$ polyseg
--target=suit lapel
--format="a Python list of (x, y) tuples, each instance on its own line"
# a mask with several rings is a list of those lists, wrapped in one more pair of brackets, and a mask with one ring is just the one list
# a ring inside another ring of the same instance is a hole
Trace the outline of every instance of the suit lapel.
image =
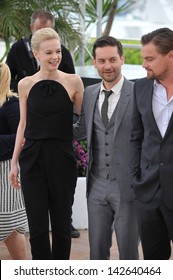
[(149, 82), (148, 86), (145, 90), (145, 93), (143, 93), (148, 95), (148, 99), (149, 101), (147, 105), (146, 103), (146, 107), (148, 111), (148, 116), (150, 119), (151, 124), (160, 138), (162, 138), (161, 134), (156, 122), (153, 112), (152, 103), (153, 96), (153, 92), (154, 88), (153, 90), (154, 85), (153, 84), (153, 80), (149, 80)]
[(88, 111), (89, 112), (88, 115), (88, 125), (87, 123), (88, 129), (88, 143), (90, 147), (92, 134), (93, 122), (94, 112), (98, 96), (100, 91), (101, 83), (100, 83), (98, 84), (94, 87), (93, 86), (93, 91), (89, 93), (90, 95), (90, 99)]
[[(120, 98), (117, 105), (116, 117), (115, 120), (114, 133), (114, 137), (115, 137), (122, 120), (128, 104), (130, 99), (131, 93), (127, 84), (125, 80), (124, 83), (122, 87)], [(115, 109), (116, 111), (116, 108)]]
[(169, 123), (164, 136), (163, 138), (165, 138), (169, 132), (171, 129), (172, 131), (173, 125), (173, 113), (172, 113)]

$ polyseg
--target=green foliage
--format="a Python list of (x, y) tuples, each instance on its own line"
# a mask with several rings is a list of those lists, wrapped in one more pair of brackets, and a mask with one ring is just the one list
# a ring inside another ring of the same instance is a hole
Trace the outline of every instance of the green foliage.
[(87, 143), (86, 139), (81, 140), (80, 141), (79, 140), (80, 144), (86, 153), (87, 151)]
[[(121, 42), (123, 45), (123, 50), (125, 58), (125, 63), (128, 64), (133, 64), (140, 65), (142, 64), (141, 51), (139, 48), (127, 48), (126, 45), (140, 45), (140, 41), (132, 40), (121, 40)], [(85, 53), (85, 65), (91, 65), (92, 63), (92, 57), (87, 53)], [(93, 44), (95, 40), (95, 38), (92, 38), (88, 41), (87, 48), (92, 55), (92, 50)]]
[(142, 60), (140, 50), (136, 49), (131, 49), (127, 48), (129, 49), (124, 49), (125, 61), (126, 64), (133, 64), (140, 65), (142, 64)]
[[(86, 18), (87, 28), (91, 23), (95, 23), (97, 19), (98, 15), (97, 14), (97, 0), (88, 0), (87, 2), (86, 0), (86, 5), (85, 10), (86, 8), (86, 13), (85, 20)], [(115, 13), (117, 14), (127, 10), (137, 1), (135, 0), (126, 0), (126, 1), (121, 3), (121, 1), (117, 0), (116, 2), (117, 8)], [(113, 0), (102, 0), (102, 18), (104, 19), (103, 21), (104, 23), (107, 19), (107, 17), (114, 2)]]
[(123, 45), (123, 50), (125, 58), (125, 63), (128, 64), (132, 64), (141, 65), (142, 63), (141, 52), (140, 48), (126, 48), (126, 45), (135, 45), (133, 46), (138, 45), (138, 46), (140, 45), (140, 41), (132, 40), (121, 40), (121, 42)]

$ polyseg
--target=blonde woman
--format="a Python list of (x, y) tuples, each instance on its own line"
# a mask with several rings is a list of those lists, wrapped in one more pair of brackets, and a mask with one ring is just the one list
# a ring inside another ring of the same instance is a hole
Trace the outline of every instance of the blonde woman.
[(11, 77), (9, 68), (5, 63), (1, 63), (0, 66), (0, 241), (4, 241), (8, 249), (12, 259), (18, 260), (21, 259), (26, 259), (26, 255), (25, 238), (24, 234), (26, 229), (27, 221), (24, 203), (22, 194), (21, 189), (17, 190), (11, 187), (9, 182), (8, 175), (10, 170), (11, 160), (12, 155), (14, 147), (16, 132), (19, 121), (20, 116), (19, 111), (19, 102), (17, 96), (10, 89), (10, 81)]
[[(71, 216), (72, 206), (77, 177), (77, 171), (72, 142), (73, 103), (80, 114), (82, 101), (83, 89), (83, 84), (81, 78), (75, 74), (67, 74), (57, 69), (62, 59), (60, 39), (56, 31), (51, 28), (43, 28), (33, 33), (31, 45), (35, 58), (39, 61), (40, 69), (36, 74), (26, 77), (19, 82), (18, 88), (20, 104), (20, 121), (17, 133), (15, 147), (11, 166), (10, 178), (12, 185), (16, 188), (20, 188), (20, 183), (18, 179), (18, 167), (17, 163), (19, 158), (21, 183), (24, 194), (29, 225), (32, 256), (33, 259), (57, 259), (69, 259), (70, 255), (71, 241)], [(49, 215), (50, 217), (52, 236), (52, 243), (49, 239)], [(22, 149), (23, 137), (26, 141)]]

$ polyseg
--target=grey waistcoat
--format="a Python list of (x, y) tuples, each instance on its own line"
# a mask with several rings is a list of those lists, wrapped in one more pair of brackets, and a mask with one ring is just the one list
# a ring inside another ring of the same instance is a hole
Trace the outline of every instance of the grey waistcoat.
[(92, 161), (91, 172), (95, 175), (93, 176), (102, 177), (106, 179), (110, 178), (111, 179), (116, 179), (116, 174), (115, 169), (116, 171), (115, 156), (115, 149), (113, 146), (113, 134), (116, 115), (117, 108), (118, 104), (117, 104), (116, 108), (113, 113), (111, 119), (106, 128), (104, 126), (101, 119), (100, 113), (98, 107), (98, 103), (95, 108), (93, 124), (93, 130), (92, 147), (93, 163)]

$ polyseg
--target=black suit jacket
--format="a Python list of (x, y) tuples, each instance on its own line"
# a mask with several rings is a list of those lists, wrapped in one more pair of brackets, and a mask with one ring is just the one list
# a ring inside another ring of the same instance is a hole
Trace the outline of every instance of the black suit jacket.
[(144, 202), (150, 201), (153, 197), (159, 187), (161, 188), (162, 198), (167, 205), (169, 207), (173, 209), (173, 116), (171, 117), (165, 136), (162, 138), (153, 114), (152, 107), (153, 85), (154, 81), (145, 78), (136, 81), (134, 88), (134, 99), (132, 119), (131, 146), (131, 166), (133, 178), (132, 184), (135, 192), (136, 198)]
[(13, 152), (15, 141), (16, 133), (20, 117), (19, 108), (19, 103), (18, 98), (14, 97), (12, 97), (6, 101), (2, 107), (0, 107), (0, 161), (11, 159)]
[[(31, 58), (24, 43), (24, 39), (20, 39), (20, 40), (14, 43), (11, 48), (7, 56), (7, 58), (6, 62), (8, 65), (10, 69), (11, 73), (11, 89), (17, 92), (17, 85), (20, 80), (26, 76), (29, 76), (34, 74), (37, 70), (37, 63), (34, 57), (32, 55), (32, 60)], [(69, 73), (75, 73), (75, 71), (73, 61), (70, 53), (65, 46), (61, 45), (62, 49), (62, 60), (59, 66), (59, 69), (64, 72)], [(29, 39), (30, 41), (31, 39), (31, 35)]]

